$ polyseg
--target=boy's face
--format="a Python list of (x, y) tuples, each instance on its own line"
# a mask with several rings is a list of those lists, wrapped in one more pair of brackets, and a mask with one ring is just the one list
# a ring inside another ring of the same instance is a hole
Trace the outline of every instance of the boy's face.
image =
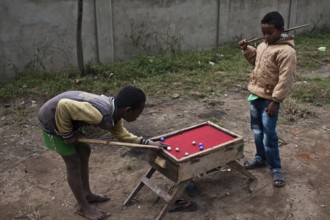
[(140, 108), (136, 109), (133, 109), (129, 107), (125, 108), (123, 118), (128, 122), (132, 122), (136, 120), (143, 111), (144, 109), (145, 104), (143, 103)]
[(279, 29), (275, 28), (273, 24), (261, 24), (261, 28), (264, 38), (265, 42), (269, 44), (272, 44), (278, 40), (279, 40), (283, 31), (283, 29)]

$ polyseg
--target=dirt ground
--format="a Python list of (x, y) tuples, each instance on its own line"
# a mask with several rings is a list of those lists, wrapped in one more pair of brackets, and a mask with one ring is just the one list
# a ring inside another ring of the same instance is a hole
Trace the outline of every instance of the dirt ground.
[[(194, 212), (180, 212), (168, 213), (164, 219), (225, 219), (330, 219), (330, 169), (328, 165), (330, 158), (330, 117), (329, 106), (311, 106), (309, 111), (314, 112), (313, 116), (300, 119), (293, 123), (279, 123), (278, 130), (281, 146), (282, 165), (286, 176), (286, 185), (282, 188), (273, 188), (270, 171), (266, 168), (250, 171), (258, 179), (249, 185), (248, 178), (235, 171), (227, 171), (196, 179), (197, 187), (197, 195), (191, 199), (185, 191), (182, 195), (182, 199), (194, 200), (200, 208)], [(36, 113), (41, 103), (30, 100), (23, 100), (0, 109), (0, 171), (0, 219), (64, 219), (77, 220), (83, 218), (74, 214), (75, 200), (67, 184), (64, 164), (61, 158), (53, 152), (44, 149), (39, 129), (36, 122)], [(245, 157), (242, 161), (253, 158), (255, 151), (252, 134), (249, 127), (249, 108), (246, 98), (247, 92), (244, 85), (238, 85), (219, 97), (212, 96), (205, 98), (196, 97), (195, 101), (185, 99), (179, 94), (167, 99), (149, 100), (145, 110), (137, 121), (126, 125), (131, 132), (147, 137), (151, 137), (177, 130), (209, 120), (227, 129), (244, 137), (245, 147), (244, 151)], [(133, 150), (128, 148), (99, 145), (92, 145), (92, 152), (90, 164), (90, 182), (94, 192), (108, 194), (112, 201), (95, 205), (99, 208), (105, 210), (112, 215), (107, 219), (154, 219), (158, 214), (165, 203), (161, 200), (155, 204), (157, 196), (147, 188), (143, 188), (130, 204), (124, 207), (122, 204), (138, 182), (140, 178), (149, 168), (144, 150)], [(157, 173), (151, 178), (163, 189), (167, 190), (174, 184), (161, 174)], [(13, 109), (24, 108), (29, 116), (23, 122), (17, 123), (18, 112)], [(329, 77), (329, 67), (320, 72), (316, 73), (323, 77)], [(107, 134), (101, 137), (106, 139), (111, 137)]]

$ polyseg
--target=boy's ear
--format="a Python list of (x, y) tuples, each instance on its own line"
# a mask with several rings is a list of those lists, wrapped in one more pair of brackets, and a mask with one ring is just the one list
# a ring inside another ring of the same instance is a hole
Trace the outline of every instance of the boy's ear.
[(132, 108), (130, 107), (125, 107), (124, 110), (125, 113), (128, 113), (132, 111)]

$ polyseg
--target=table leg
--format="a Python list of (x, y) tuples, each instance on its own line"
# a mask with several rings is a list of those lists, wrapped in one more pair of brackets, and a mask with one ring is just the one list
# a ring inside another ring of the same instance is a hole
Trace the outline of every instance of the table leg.
[(178, 183), (173, 189), (173, 193), (171, 197), (170, 201), (168, 201), (159, 214), (156, 219), (157, 220), (159, 220), (163, 218), (167, 213), (171, 205), (173, 205), (177, 199), (181, 196), (189, 180), (185, 180), (185, 181)]
[[(171, 186), (167, 193), (170, 195), (174, 194), (173, 193), (173, 189), (174, 190), (176, 186), (174, 185), (172, 186)], [(160, 196), (158, 196), (155, 201), (154, 204), (154, 205), (157, 204), (162, 197)]]
[(248, 171), (240, 164), (239, 164), (236, 160), (232, 161), (226, 164), (228, 165), (232, 168), (236, 170), (242, 174), (248, 177), (250, 181), (256, 180), (256, 177), (253, 175)]
[[(124, 202), (123, 205), (127, 205), (127, 204), (142, 188), (145, 184), (144, 185), (143, 181), (140, 181), (136, 186), (129, 196), (128, 197)], [(153, 173), (157, 170), (151, 167), (147, 172), (144, 177), (148, 178), (149, 180), (153, 174)]]

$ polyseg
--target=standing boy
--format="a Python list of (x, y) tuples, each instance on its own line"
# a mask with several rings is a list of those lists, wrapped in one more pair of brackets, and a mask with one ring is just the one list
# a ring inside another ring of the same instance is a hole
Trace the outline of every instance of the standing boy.
[(66, 166), (68, 183), (77, 201), (77, 214), (89, 219), (98, 220), (105, 219), (108, 215), (104, 212), (90, 205), (93, 202), (101, 202), (108, 201), (110, 198), (105, 195), (93, 194), (89, 185), (89, 159), (91, 151), (90, 146), (85, 143), (78, 142), (78, 130), (86, 125), (93, 125), (110, 131), (112, 135), (120, 141), (133, 143), (148, 144), (159, 146), (160, 142), (153, 142), (134, 135), (129, 132), (124, 128), (122, 119), (131, 122), (136, 120), (142, 112), (144, 108), (146, 99), (144, 92), (136, 87), (128, 86), (122, 89), (116, 97), (107, 97), (103, 95), (97, 95), (80, 91), (70, 91), (60, 94), (46, 102), (40, 109), (38, 113), (38, 117), (40, 122), (46, 147), (55, 151), (60, 154), (64, 161)]
[(239, 41), (239, 44), (244, 56), (248, 62), (255, 66), (252, 72), (250, 81), (248, 85), (250, 106), (251, 128), (253, 130), (256, 148), (256, 154), (254, 160), (246, 161), (244, 165), (246, 169), (252, 169), (269, 166), (272, 173), (273, 185), (277, 187), (284, 186), (285, 182), (283, 173), (281, 168), (281, 164), (276, 125), (278, 118), (280, 104), (289, 94), (293, 84), (296, 67), (296, 55), (294, 45), (293, 36), (283, 33), (284, 29), (284, 22), (283, 18), (279, 13), (274, 11), (266, 14), (261, 21), (261, 28), (264, 38), (264, 42), (260, 43), (257, 48), (248, 45), (246, 40)]

